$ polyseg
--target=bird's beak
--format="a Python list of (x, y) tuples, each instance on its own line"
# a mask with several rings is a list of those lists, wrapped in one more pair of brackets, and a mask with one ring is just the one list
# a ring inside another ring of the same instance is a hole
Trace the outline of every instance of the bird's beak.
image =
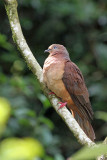
[(48, 52), (52, 49), (48, 49), (44, 51), (44, 53)]

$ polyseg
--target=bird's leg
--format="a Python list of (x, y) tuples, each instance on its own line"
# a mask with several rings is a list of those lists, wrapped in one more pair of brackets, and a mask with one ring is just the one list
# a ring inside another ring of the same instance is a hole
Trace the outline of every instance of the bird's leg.
[(62, 103), (64, 102), (59, 102), (57, 103), (61, 104), (59, 108), (58, 109), (58, 110), (66, 106), (67, 102)]
[(55, 93), (54, 92), (50, 92), (49, 95), (55, 95)]

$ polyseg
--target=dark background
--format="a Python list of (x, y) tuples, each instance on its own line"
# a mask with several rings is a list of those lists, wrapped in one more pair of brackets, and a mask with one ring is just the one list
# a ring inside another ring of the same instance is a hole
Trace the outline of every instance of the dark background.
[[(94, 119), (92, 123), (96, 136), (96, 141), (103, 141), (107, 134), (107, 129), (106, 124), (107, 116), (106, 112), (107, 104), (107, 0), (82, 0), (84, 1), (76, 0), (24, 0), (22, 1), (18, 1), (18, 11), (23, 33), (35, 57), (42, 67), (44, 62), (48, 54), (43, 51), (48, 48), (48, 46), (54, 43), (62, 44), (66, 47), (70, 54), (71, 60), (77, 64), (81, 70), (83, 74), (90, 94), (90, 98), (94, 112)], [(6, 126), (1, 135), (1, 144), (6, 139), (8, 140), (13, 137), (23, 138), (24, 137), (31, 137), (39, 141), (44, 149), (45, 154), (43, 155), (43, 159), (48, 160), (63, 160), (79, 150), (82, 146), (77, 141), (73, 134), (69, 130), (62, 120), (51, 106), (49, 102), (43, 94), (37, 81), (27, 66), (12, 40), (12, 36), (8, 20), (4, 6), (3, 1), (0, 1), (0, 97), (3, 97), (11, 103), (11, 110), (8, 114), (9, 118), (6, 122)]]

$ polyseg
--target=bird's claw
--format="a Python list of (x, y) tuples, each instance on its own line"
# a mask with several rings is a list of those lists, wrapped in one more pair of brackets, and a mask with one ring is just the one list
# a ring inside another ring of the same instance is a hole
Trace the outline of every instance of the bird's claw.
[(49, 95), (55, 95), (55, 93), (54, 92), (50, 92)]
[(67, 102), (62, 103), (64, 102), (59, 102), (57, 103), (61, 104), (59, 108), (58, 109), (58, 110), (66, 106)]

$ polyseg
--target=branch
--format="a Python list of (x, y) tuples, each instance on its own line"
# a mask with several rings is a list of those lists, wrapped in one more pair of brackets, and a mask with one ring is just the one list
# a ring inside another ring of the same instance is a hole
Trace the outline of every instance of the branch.
[(5, 6), (9, 20), (12, 32), (13, 38), (13, 39), (21, 53), (25, 60), (28, 66), (31, 70), (35, 76), (37, 78), (44, 93), (50, 101), (52, 105), (56, 111), (64, 121), (68, 127), (73, 133), (80, 143), (85, 145), (92, 146), (96, 144), (90, 140), (80, 127), (67, 108), (65, 107), (59, 110), (58, 111), (59, 103), (58, 105), (59, 99), (55, 96), (53, 96), (49, 95), (49, 91), (44, 84), (43, 81), (42, 69), (34, 57), (30, 49), (27, 44), (22, 32), (18, 16), (17, 11), (17, 1), (15, 0), (4, 0)]

